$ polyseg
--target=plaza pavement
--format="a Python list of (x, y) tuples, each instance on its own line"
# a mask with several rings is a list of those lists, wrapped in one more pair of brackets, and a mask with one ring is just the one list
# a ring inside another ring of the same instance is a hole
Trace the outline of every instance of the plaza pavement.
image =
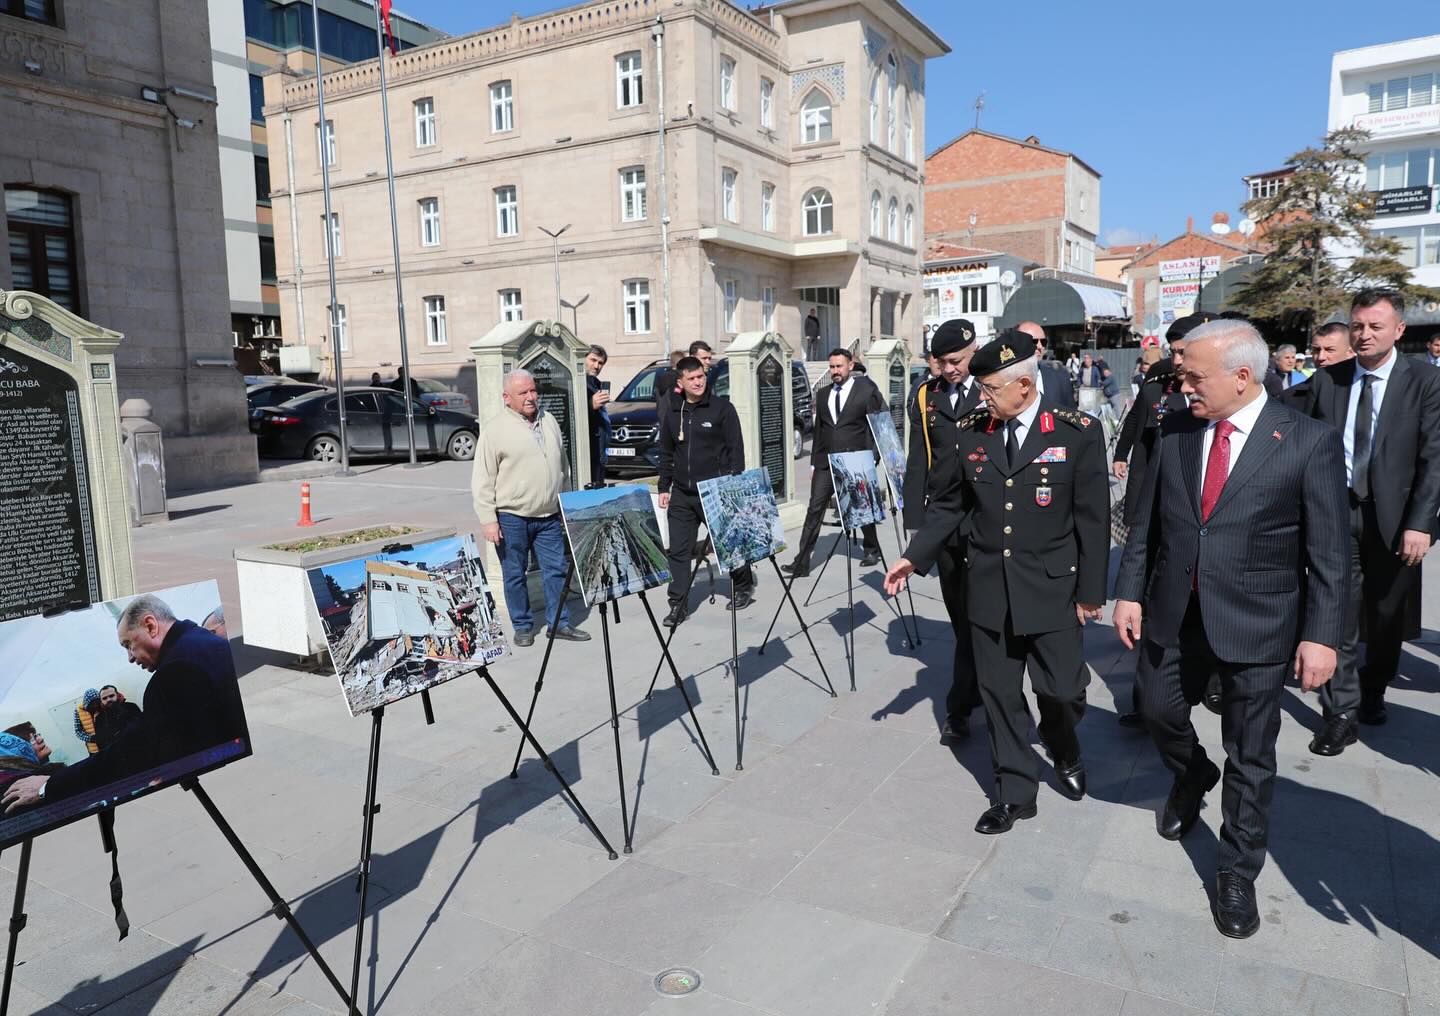
[[(638, 600), (628, 597), (611, 632), (635, 853), (609, 861), (528, 752), (518, 780), (506, 779), (518, 734), (481, 679), (466, 676), (434, 691), (437, 724), (427, 728), (416, 700), (387, 709), (362, 984), (362, 1012), (530, 1016), (951, 1016), (1172, 1016), (1210, 1012), (1238, 1016), (1440, 1016), (1440, 596), (1431, 559), (1425, 641), (1407, 647), (1386, 725), (1335, 760), (1308, 754), (1314, 699), (1286, 693), (1270, 859), (1258, 883), (1263, 927), (1250, 941), (1226, 941), (1211, 926), (1205, 893), (1215, 865), (1218, 792), (1183, 845), (1159, 840), (1152, 820), (1170, 783), (1146, 737), (1117, 727), (1115, 698), (1128, 696), (1133, 663), (1103, 624), (1087, 630), (1091, 704), (1082, 727), (1091, 796), (1075, 804), (1042, 787), (1039, 816), (1000, 838), (974, 834), (989, 777), (984, 732), (955, 752), (936, 743), (952, 646), (934, 578), (916, 584), (922, 646), (909, 648), (870, 568), (856, 587), (856, 692), (845, 687), (843, 568), (834, 563), (805, 614), (840, 697), (831, 699), (794, 620), (784, 615), (763, 657), (754, 648), (778, 603), (779, 583), (762, 567), (756, 605), (739, 617), (745, 771), (736, 772), (728, 623), (722, 604), (703, 603), (675, 637), (674, 649), (721, 772), (711, 776), (669, 678), (643, 700), (659, 655)], [(11, 1012), (260, 1016), (341, 1012), (341, 1005), (191, 796), (175, 787), (117, 810), (116, 828), (132, 933), (118, 944), (108, 905), (108, 869), (93, 822), (78, 823), (37, 840)], [(349, 718), (335, 680), (234, 640), (255, 753), (202, 781), (345, 981), (349, 978), (368, 721)], [(144, 589), (218, 576), (234, 633), (241, 631), (231, 547), (292, 536), (298, 483), (268, 483), (173, 498), (171, 523), (135, 532), (136, 567)], [(577, 616), (595, 642), (557, 645), (533, 728), (617, 848), (622, 829), (597, 614)], [(356, 478), (311, 481), (321, 530), (395, 521), (470, 526), (467, 466), (443, 462), (416, 471), (367, 465)], [(518, 705), (529, 697), (543, 644), (498, 663), (493, 672)], [(686, 998), (660, 998), (651, 981), (673, 965), (698, 971), (702, 987)], [(18, 850), (0, 857), (0, 900), (10, 899)], [(1219, 755), (1218, 719), (1196, 710), (1206, 746)]]

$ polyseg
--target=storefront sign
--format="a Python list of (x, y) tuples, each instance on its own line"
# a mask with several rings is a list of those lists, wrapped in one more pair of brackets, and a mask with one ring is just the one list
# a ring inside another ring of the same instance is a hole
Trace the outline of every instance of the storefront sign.
[(1177, 319), (1194, 312), (1201, 288), (1197, 279), (1192, 281), (1162, 282), (1159, 288), (1159, 318), (1161, 325), (1167, 327)]
[(1365, 114), (1355, 117), (1353, 126), (1368, 131), (1372, 138), (1430, 130), (1440, 129), (1440, 106), (1429, 105), (1420, 107)]
[(1376, 191), (1372, 195), (1374, 203), (1373, 213), (1376, 217), (1394, 215), (1424, 213), (1430, 210), (1431, 204), (1432, 186), (1417, 186)]
[(1219, 255), (1202, 257), (1193, 257), (1161, 261), (1158, 266), (1161, 280), (1189, 278), (1194, 278), (1203, 273), (1207, 275), (1219, 274), (1222, 260)]

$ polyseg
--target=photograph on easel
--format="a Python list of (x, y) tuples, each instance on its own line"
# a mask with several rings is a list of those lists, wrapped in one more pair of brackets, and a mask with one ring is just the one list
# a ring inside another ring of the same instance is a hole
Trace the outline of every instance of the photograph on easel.
[(506, 656), (508, 648), (473, 535), (467, 533), (312, 568), (306, 573), (330, 654), (352, 717), (426, 690)]
[(892, 415), (887, 412), (866, 414), (895, 507), (899, 509), (904, 509), (903, 488), (906, 460), (903, 444)]
[(559, 496), (562, 518), (571, 550), (578, 584), (587, 607), (668, 583), (670, 574), (649, 487), (625, 485), (602, 489), (562, 492)]
[(32, 616), (0, 624), (0, 657), (6, 660), (0, 686), (0, 849), (249, 755), (251, 749), (217, 583), (213, 580), (100, 603), (55, 616)]
[(722, 572), (727, 573), (779, 553), (786, 548), (783, 528), (768, 471), (761, 466), (738, 474), (699, 481), (698, 488), (706, 525)]
[(830, 453), (828, 457), (838, 509), (843, 527), (848, 531), (883, 522), (885, 514), (874, 454), (867, 450), (836, 453)]

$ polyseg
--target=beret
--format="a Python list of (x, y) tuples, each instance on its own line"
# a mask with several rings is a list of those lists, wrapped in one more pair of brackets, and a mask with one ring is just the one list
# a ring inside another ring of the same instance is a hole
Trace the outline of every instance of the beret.
[(962, 350), (975, 341), (975, 328), (969, 320), (961, 318), (947, 320), (939, 325), (930, 338), (930, 354), (939, 357)]
[(970, 375), (979, 378), (992, 374), (1004, 368), (1031, 358), (1036, 354), (1036, 341), (1031, 335), (1011, 327), (1002, 332), (993, 340), (978, 350), (970, 362)]
[(1171, 324), (1166, 333), (1166, 341), (1171, 342), (1185, 338), (1194, 329), (1215, 319), (1216, 315), (1206, 312), (1199, 312), (1183, 316), (1177, 319)]

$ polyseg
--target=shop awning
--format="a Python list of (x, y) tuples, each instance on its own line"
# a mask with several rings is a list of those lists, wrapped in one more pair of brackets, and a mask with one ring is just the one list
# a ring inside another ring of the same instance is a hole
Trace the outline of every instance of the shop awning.
[(997, 326), (1003, 330), (1030, 319), (1046, 327), (1129, 321), (1126, 293), (1097, 286), (1054, 279), (1031, 279), (1015, 291), (1009, 300)]
[(1205, 283), (1200, 293), (1198, 304), (1199, 311), (1215, 314), (1234, 309), (1233, 302), (1235, 294), (1259, 268), (1259, 260), (1249, 263), (1234, 263), (1225, 268), (1217, 275)]

